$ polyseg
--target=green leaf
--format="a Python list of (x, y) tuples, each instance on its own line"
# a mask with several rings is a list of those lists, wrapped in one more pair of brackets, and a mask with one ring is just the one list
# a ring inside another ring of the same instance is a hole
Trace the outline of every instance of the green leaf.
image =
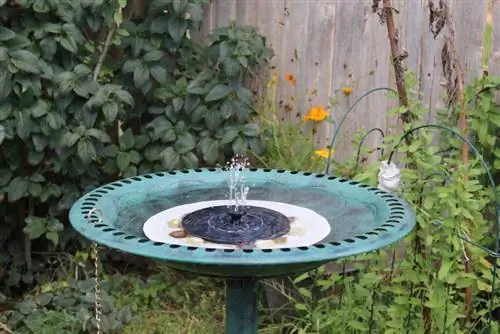
[(265, 150), (265, 143), (263, 139), (259, 137), (255, 138), (251, 138), (249, 143), (251, 151), (258, 156), (263, 154)]
[(228, 96), (232, 90), (230, 86), (219, 84), (210, 90), (210, 91), (205, 98), (205, 102), (209, 102), (216, 101), (220, 100)]
[(7, 169), (1, 169), (0, 172), (0, 187), (2, 187), (8, 184), (12, 177), (12, 172)]
[(150, 29), (151, 33), (155, 33), (162, 34), (166, 33), (168, 30), (169, 21), (169, 17), (167, 15), (163, 15), (154, 19), (151, 24)]
[(49, 241), (51, 241), (56, 248), (59, 242), (59, 233), (52, 231), (48, 232), (47, 232), (45, 236)]
[(0, 124), (0, 147), (5, 139), (6, 135), (5, 128), (4, 126)]
[(441, 264), (441, 266), (438, 273), (438, 279), (444, 281), (448, 275), (450, 270), (452, 267), (454, 262), (452, 261), (443, 261)]
[(236, 154), (244, 154), (247, 148), (247, 140), (240, 136), (239, 136), (233, 141), (232, 146), (233, 152)]
[(43, 57), (48, 61), (52, 60), (55, 55), (57, 51), (57, 42), (52, 38), (44, 38), (40, 43), (39, 45), (42, 52)]
[(13, 31), (5, 27), (1, 26), (0, 27), (0, 41), (4, 42), (12, 39), (16, 37), (17, 34)]
[(6, 69), (1, 69), (0, 67), (0, 99), (5, 99), (11, 94), (12, 90), (12, 74)]
[(28, 188), (28, 192), (31, 196), (36, 198), (39, 197), (42, 191), (42, 186), (38, 183), (30, 183)]
[(84, 139), (79, 141), (78, 144), (77, 148), (78, 154), (80, 158), (84, 164), (90, 164), (95, 157), (96, 155), (95, 147), (93, 146), (92, 142), (89, 141)]
[(46, 115), (50, 109), (50, 106), (48, 102), (42, 99), (38, 99), (36, 103), (32, 106), (31, 111), (32, 116), (36, 118)]
[(15, 202), (25, 196), (28, 190), (29, 183), (27, 179), (26, 179), (22, 177), (18, 176), (11, 180), (11, 181), (7, 187), (6, 190), (8, 197), (9, 202)]
[(78, 134), (70, 132), (65, 132), (62, 137), (61, 140), (62, 144), (66, 147), (71, 147), (75, 145), (76, 143), (80, 138), (80, 137)]
[(31, 240), (36, 239), (42, 236), (46, 231), (47, 224), (47, 220), (48, 219), (39, 217), (30, 216), (25, 219), (26, 227), (23, 229), (24, 233), (28, 235), (28, 236)]
[(124, 90), (118, 90), (114, 92), (114, 93), (118, 99), (120, 101), (130, 106), (130, 107), (134, 107), (135, 103), (134, 99), (130, 93)]
[(162, 67), (158, 65), (157, 65), (150, 67), (150, 73), (153, 78), (159, 83), (163, 85), (165, 85), (167, 82), (167, 71)]
[(134, 85), (138, 88), (140, 88), (144, 86), (148, 82), (150, 74), (148, 68), (142, 63), (141, 63), (135, 68), (134, 73)]
[(169, 170), (175, 169), (179, 163), (180, 159), (180, 157), (178, 153), (171, 147), (167, 147), (167, 148), (163, 150), (160, 154), (161, 159), (163, 164), (163, 167)]
[(103, 113), (105, 117), (108, 122), (114, 122), (118, 115), (118, 106), (115, 101), (110, 100), (103, 104)]
[(78, 46), (76, 42), (72, 36), (68, 36), (61, 38), (60, 43), (63, 48), (72, 53), (76, 54), (78, 51)]
[(181, 40), (186, 31), (187, 27), (187, 22), (184, 18), (180, 17), (170, 17), (168, 21), (167, 29), (174, 42), (179, 43)]
[(97, 82), (96, 83), (93, 79), (89, 79), (82, 82), (79, 81), (74, 87), (73, 89), (76, 94), (82, 97), (87, 98), (96, 92), (99, 88), (99, 86)]
[(192, 152), (187, 152), (187, 153), (181, 156), (181, 158), (185, 168), (192, 168), (190, 169), (197, 168), (199, 165), (199, 161), (197, 156)]
[(22, 71), (31, 73), (36, 74), (40, 73), (40, 62), (39, 58), (32, 53), (26, 50), (18, 50), (10, 53), (11, 59), (12, 64), (17, 68)]
[(121, 172), (125, 171), (128, 167), (130, 165), (131, 161), (129, 154), (126, 152), (119, 152), (117, 158), (117, 165), (120, 171)]
[(251, 123), (244, 125), (242, 132), (245, 135), (249, 137), (255, 137), (259, 135), (260, 133), (259, 125), (255, 123)]
[(138, 175), (138, 171), (136, 166), (130, 165), (122, 174), (123, 177), (126, 178), (133, 177)]
[(179, 112), (182, 108), (184, 104), (183, 98), (177, 97), (173, 99), (172, 103), (175, 112)]
[(200, 143), (202, 155), (203, 155), (203, 159), (207, 164), (212, 165), (216, 163), (218, 159), (219, 151), (219, 142), (210, 138), (204, 138)]
[(98, 140), (102, 143), (109, 143), (112, 141), (111, 140), (108, 134), (103, 131), (98, 129), (93, 128), (87, 130), (86, 133), (87, 136), (92, 137)]
[(220, 142), (221, 142), (222, 145), (226, 145), (227, 144), (232, 143), (239, 134), (239, 130), (235, 127), (227, 127), (223, 129), (223, 135)]
[(44, 176), (41, 174), (36, 172), (32, 174), (31, 175), (29, 178), (30, 181), (38, 183), (45, 182), (46, 180)]
[(175, 151), (180, 154), (182, 155), (194, 149), (195, 145), (194, 139), (190, 133), (182, 133), (177, 136), (177, 140), (175, 143)]
[(164, 54), (162, 51), (158, 50), (154, 50), (147, 53), (143, 56), (143, 61), (148, 63), (151, 62), (159, 61), (164, 55)]
[(125, 150), (123, 151), (129, 150), (133, 148), (135, 144), (134, 138), (134, 134), (132, 133), (131, 129), (127, 129), (127, 130), (123, 132), (123, 134), (119, 137), (119, 141), (121, 150)]
[(224, 72), (225, 75), (230, 78), (234, 78), (237, 77), (241, 69), (241, 67), (239, 63), (236, 59), (230, 58), (226, 58), (222, 63), (222, 68)]

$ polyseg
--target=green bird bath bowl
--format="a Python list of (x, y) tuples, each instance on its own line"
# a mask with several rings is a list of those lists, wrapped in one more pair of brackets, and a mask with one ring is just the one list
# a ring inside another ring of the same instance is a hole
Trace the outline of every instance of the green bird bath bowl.
[(411, 232), (415, 224), (415, 217), (409, 206), (395, 195), (361, 183), (326, 175), (292, 171), (250, 168), (244, 171), (245, 184), (249, 187), (248, 198), (241, 206), (244, 210), (235, 215), (226, 197), (228, 190), (228, 174), (226, 170), (209, 168), (148, 174), (118, 181), (91, 191), (76, 202), (70, 212), (70, 219), (74, 228), (85, 237), (101, 245), (137, 255), (162, 260), (172, 268), (202, 275), (222, 277), (227, 280), (226, 334), (257, 334), (257, 291), (258, 279), (295, 274), (311, 270), (330, 261), (373, 251), (397, 242)]

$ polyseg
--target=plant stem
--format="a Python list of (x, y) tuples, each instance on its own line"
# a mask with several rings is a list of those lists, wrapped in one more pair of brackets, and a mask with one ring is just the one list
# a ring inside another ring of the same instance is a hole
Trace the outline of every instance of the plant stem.
[(102, 51), (97, 62), (93, 72), (93, 81), (97, 81), (99, 75), (103, 64), (104, 62), (110, 47), (113, 36), (116, 29), (116, 24), (113, 23), (112, 27), (111, 27), (106, 36)]
[[(394, 66), (396, 83), (399, 100), (401, 106), (408, 107), (408, 99), (404, 75), (404, 69), (402, 65), (402, 57), (399, 48), (397, 35), (395, 25), (393, 14), (393, 9), (390, 0), (383, 0), (383, 8), (385, 13), (387, 30), (390, 46), (393, 65)], [(408, 109), (407, 111), (401, 114), (401, 118), (404, 123), (410, 123), (413, 119), (412, 115)]]
[(10, 334), (14, 334), (14, 332), (7, 327), (4, 323), (0, 322), (0, 328), (4, 331), (5, 331)]

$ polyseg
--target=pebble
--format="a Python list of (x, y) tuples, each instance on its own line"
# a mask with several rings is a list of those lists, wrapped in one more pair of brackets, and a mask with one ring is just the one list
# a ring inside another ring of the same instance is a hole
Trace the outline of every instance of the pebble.
[(175, 230), (177, 231), (173, 231), (168, 235), (174, 238), (185, 238), (189, 235), (188, 234), (185, 230)]
[(168, 226), (171, 228), (179, 228), (181, 225), (181, 220), (179, 219), (173, 219), (168, 222)]
[(185, 239), (186, 243), (193, 245), (201, 245), (205, 242), (202, 238), (194, 237), (189, 237)]

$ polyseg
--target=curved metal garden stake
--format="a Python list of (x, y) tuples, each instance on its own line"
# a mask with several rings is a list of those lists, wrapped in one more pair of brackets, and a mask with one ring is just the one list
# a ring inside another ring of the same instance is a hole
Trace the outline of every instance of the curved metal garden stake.
[(479, 159), (487, 174), (488, 181), (491, 185), (495, 201), (496, 215), (497, 220), (496, 222), (495, 251), (491, 250), (483, 246), (472, 240), (467, 236), (458, 235), (458, 237), (464, 241), (472, 245), (481, 249), (494, 258), (492, 272), (492, 298), (490, 298), (488, 329), (491, 330), (491, 326), (493, 314), (496, 278), (497, 272), (497, 260), (500, 256), (499, 250), (500, 246), (500, 197), (497, 191), (493, 177), (489, 168), (482, 155), (470, 141), (458, 132), (448, 127), (436, 124), (428, 124), (424, 125), (418, 126), (405, 132), (390, 154), (387, 162), (390, 163), (394, 154), (406, 138), (418, 130), (428, 128), (446, 131), (456, 136), (466, 144), (469, 148)]
[(329, 147), (330, 148), (327, 159), (327, 165), (325, 169), (325, 174), (329, 173), (331, 162), (331, 150), (339, 134), (342, 127), (346, 120), (349, 115), (360, 102), (366, 97), (375, 92), (382, 91), (388, 91), (397, 94), (397, 91), (391, 88), (387, 87), (381, 87), (373, 89), (368, 91), (363, 94), (352, 104), (348, 108), (347, 112), (343, 116), (339, 122), (338, 126), (336, 128), (331, 140)]
[[(358, 146), (358, 148), (356, 156), (356, 163), (354, 169), (356, 172), (357, 170), (359, 165), (359, 161), (361, 152), (362, 145), (363, 145), (365, 141), (371, 133), (375, 132), (379, 132), (383, 140), (385, 137), (385, 135), (383, 130), (379, 128), (372, 128), (363, 136)], [(376, 149), (381, 151), (380, 155), (383, 156), (384, 152), (384, 149), (382, 148), (378, 148)]]

